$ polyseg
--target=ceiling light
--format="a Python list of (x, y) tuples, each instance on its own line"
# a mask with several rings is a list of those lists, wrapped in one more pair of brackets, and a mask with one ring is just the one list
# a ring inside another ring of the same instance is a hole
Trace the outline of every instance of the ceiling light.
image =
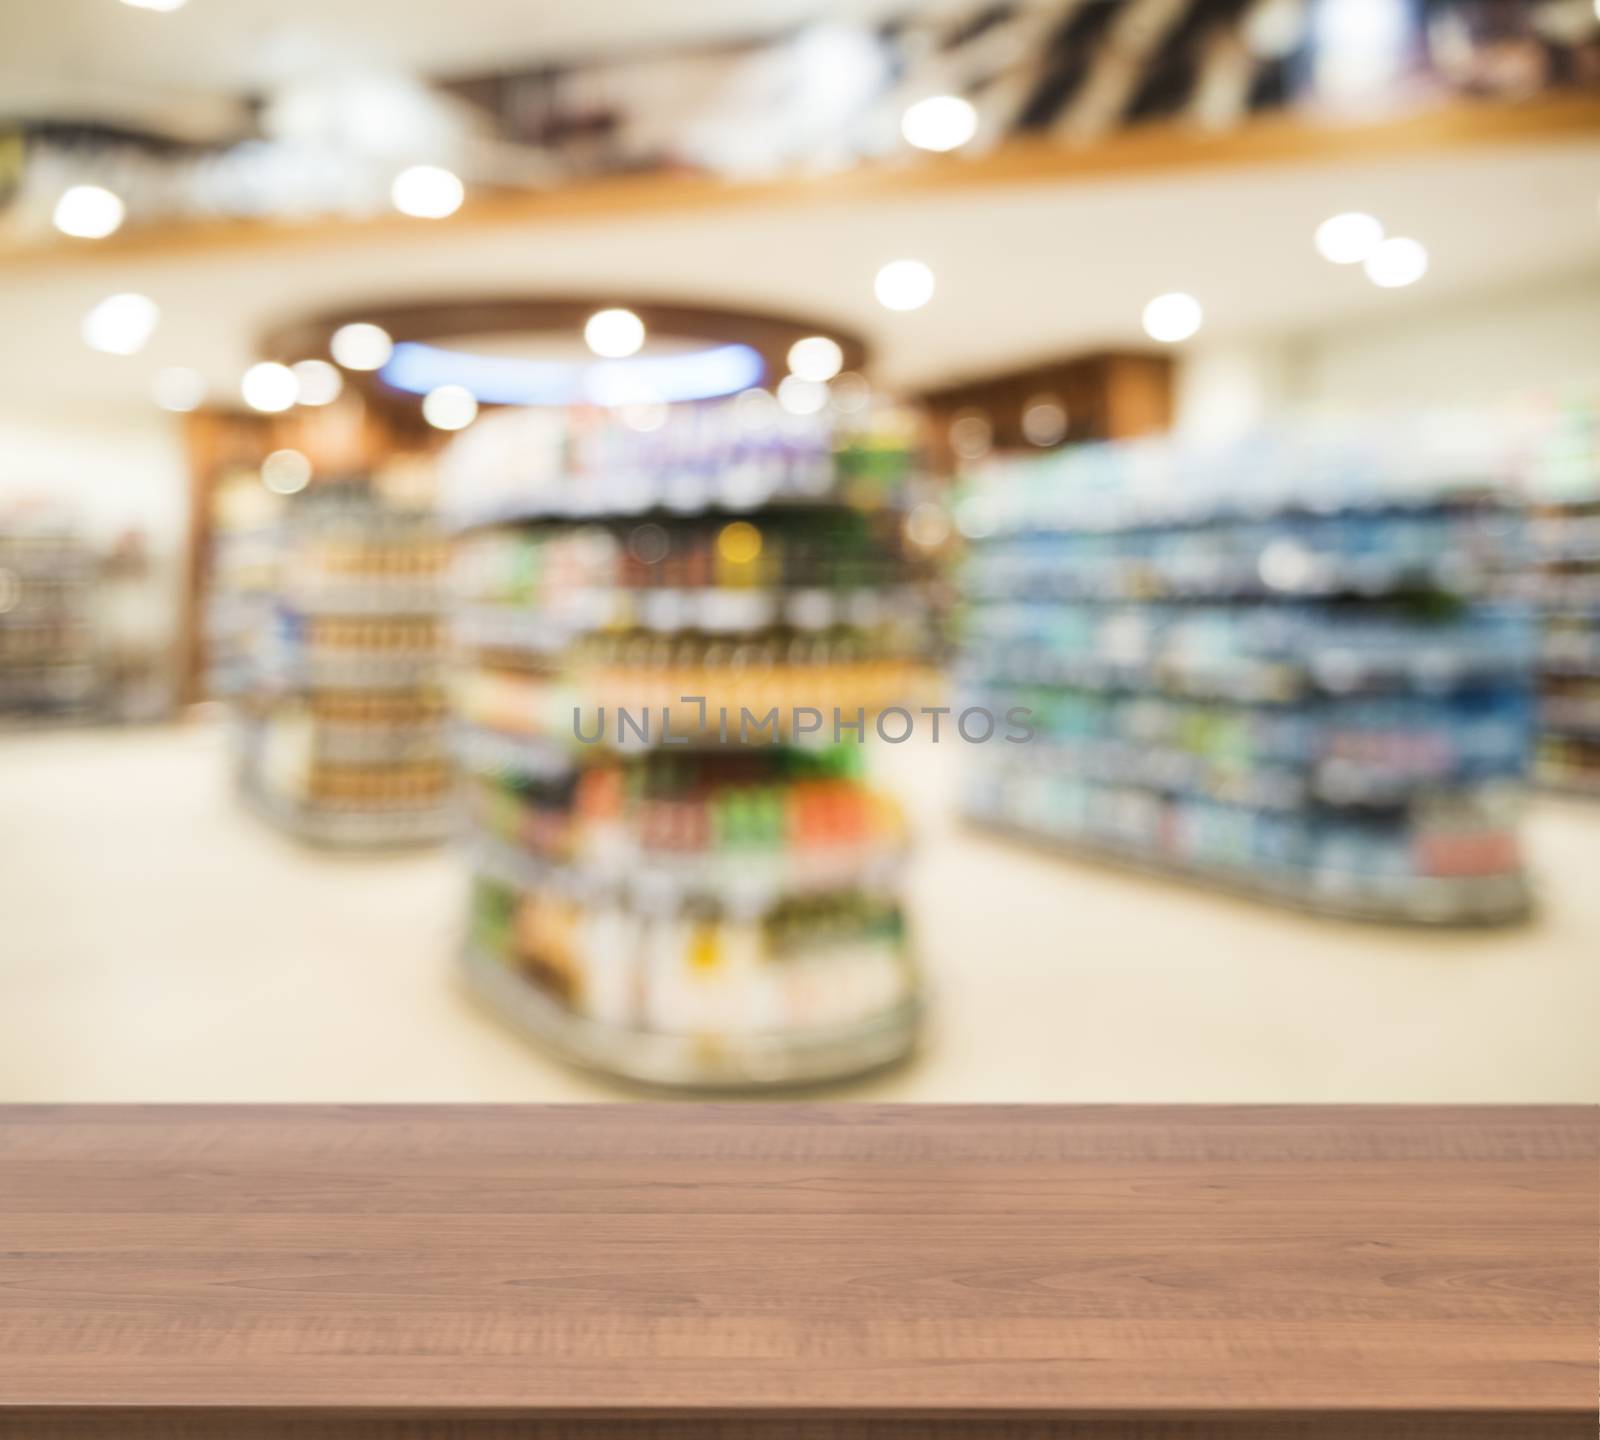
[(298, 493), (306, 488), (312, 476), (313, 468), (308, 458), (302, 452), (292, 449), (280, 449), (269, 454), (263, 462), (260, 473), (264, 484), (275, 493), (286, 495)]
[(766, 389), (759, 387), (750, 387), (738, 393), (734, 402), (735, 417), (748, 432), (759, 434), (770, 428), (774, 421), (779, 407), (775, 396)]
[(143, 295), (135, 293), (121, 293), (106, 298), (87, 313), (81, 323), (80, 332), (86, 344), (97, 351), (119, 355), (132, 355), (143, 349), (159, 321), (159, 309), (155, 302)]
[(1202, 306), (1193, 296), (1183, 292), (1171, 292), (1154, 298), (1145, 306), (1142, 317), (1143, 328), (1149, 337), (1163, 343), (1175, 343), (1193, 336), (1201, 327), (1203, 316)]
[(844, 413), (853, 413), (863, 410), (872, 398), (870, 388), (864, 377), (854, 372), (843, 372), (830, 385), (830, 397), (835, 408)]
[(298, 383), (293, 373), (287, 366), (274, 362), (260, 362), (250, 367), (244, 374), (241, 381), (241, 394), (247, 405), (256, 410), (271, 413), (286, 411), (294, 405), (298, 395)]
[(379, 369), (389, 360), (394, 348), (393, 341), (387, 332), (377, 325), (359, 322), (341, 326), (331, 337), (330, 352), (336, 362), (347, 370), (370, 371)]
[(124, 202), (114, 193), (102, 187), (93, 185), (79, 185), (68, 188), (60, 197), (53, 213), (53, 223), (58, 230), (69, 236), (93, 239), (104, 238), (119, 229), (125, 215)]
[(633, 355), (643, 347), (646, 333), (644, 323), (632, 311), (620, 308), (603, 309), (589, 317), (584, 329), (585, 342), (594, 354), (607, 358), (624, 358)]
[(1331, 217), (1318, 226), (1314, 236), (1315, 247), (1321, 256), (1334, 264), (1347, 265), (1363, 262), (1383, 242), (1384, 234), (1382, 223), (1371, 215), (1361, 212), (1346, 212)]
[(972, 139), (977, 129), (977, 112), (970, 102), (958, 96), (942, 95), (923, 99), (910, 106), (903, 115), (901, 128), (904, 139), (915, 148), (937, 152), (947, 152), (960, 147)]
[(188, 367), (172, 366), (159, 370), (152, 380), (152, 394), (156, 402), (162, 409), (179, 413), (193, 412), (203, 403), (206, 388), (203, 377), (196, 371)]
[(181, 9), (187, 0), (123, 0), (124, 4), (134, 8), (163, 13), (168, 13)]
[(647, 433), (659, 430), (667, 423), (669, 412), (666, 404), (658, 400), (641, 400), (620, 406), (620, 418), (626, 427), (637, 432)]
[(952, 448), (960, 458), (967, 460), (977, 460), (988, 454), (992, 446), (993, 435), (991, 423), (981, 411), (969, 410), (956, 417), (949, 427), (948, 438)]
[(1383, 241), (1366, 259), (1364, 268), (1369, 280), (1383, 288), (1398, 288), (1410, 285), (1422, 277), (1428, 269), (1428, 256), (1425, 247), (1416, 240), (1405, 237), (1395, 237)]
[(877, 273), (874, 284), (875, 297), (886, 308), (897, 311), (909, 311), (919, 309), (931, 299), (935, 288), (935, 278), (931, 269), (920, 260), (904, 259), (887, 263)]
[(826, 405), (828, 392), (826, 384), (803, 378), (795, 373), (785, 377), (780, 383), (777, 390), (777, 400), (784, 410), (793, 415), (809, 415), (817, 413)]
[(796, 341), (787, 352), (788, 369), (801, 379), (816, 382), (825, 382), (834, 378), (841, 370), (844, 358), (842, 349), (834, 340), (823, 336), (813, 336)]
[(425, 420), (435, 428), (448, 431), (457, 431), (465, 428), (473, 422), (478, 412), (478, 402), (470, 391), (460, 385), (443, 385), (429, 392), (423, 399), (422, 409)]
[(341, 394), (344, 382), (341, 372), (334, 365), (319, 359), (307, 359), (296, 363), (291, 368), (297, 383), (297, 399), (300, 404), (311, 406), (322, 406), (332, 403)]
[(1068, 429), (1068, 412), (1056, 397), (1049, 395), (1039, 395), (1030, 400), (1024, 409), (1021, 418), (1021, 428), (1025, 439), (1033, 445), (1044, 448), (1056, 445), (1065, 437)]
[(430, 165), (417, 165), (402, 171), (394, 180), (391, 187), (391, 198), (396, 208), (407, 215), (419, 218), (440, 219), (453, 214), (463, 203), (465, 191), (462, 181), (450, 170)]

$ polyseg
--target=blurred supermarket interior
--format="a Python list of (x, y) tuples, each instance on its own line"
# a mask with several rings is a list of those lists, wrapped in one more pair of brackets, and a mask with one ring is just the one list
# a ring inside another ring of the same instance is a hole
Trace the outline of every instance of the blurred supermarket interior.
[(1600, 1101), (1600, 0), (550, 0), (8, 0), (0, 17), (0, 1101), (484, 1101), (793, 1093), (914, 1101)]

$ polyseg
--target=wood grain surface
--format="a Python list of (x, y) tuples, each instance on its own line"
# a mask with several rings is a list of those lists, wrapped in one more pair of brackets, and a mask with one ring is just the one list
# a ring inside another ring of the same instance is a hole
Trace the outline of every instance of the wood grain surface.
[(631, 1106), (549, 1107), (0, 1107), (0, 1437), (247, 1440), (566, 1440), (602, 1434), (639, 1440), (839, 1440), (887, 1434), (917, 1440), (1144, 1437), (1148, 1440), (1547, 1437), (1595, 1433), (1597, 1110), (1554, 1108)]

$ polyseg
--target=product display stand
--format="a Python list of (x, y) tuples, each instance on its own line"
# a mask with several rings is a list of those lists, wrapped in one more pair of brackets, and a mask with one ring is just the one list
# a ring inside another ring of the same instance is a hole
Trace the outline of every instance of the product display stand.
[(445, 492), (457, 527), (455, 640), (466, 658), (457, 686), (458, 754), (465, 767), (475, 884), (465, 975), (475, 992), (525, 1033), (569, 1060), (641, 1083), (734, 1090), (837, 1079), (890, 1064), (913, 1047), (921, 1003), (897, 894), (907, 835), (898, 809), (864, 781), (861, 746), (878, 711), (907, 695), (921, 618), (897, 555), (898, 514), (889, 508), (911, 459), (903, 443), (838, 442), (828, 424), (733, 402), (674, 409), (657, 430), (635, 432), (606, 415), (507, 413), (482, 420), (446, 459)]
[(441, 842), (452, 828), (443, 677), (442, 575), (447, 549), (431, 517), (382, 503), (364, 486), (340, 483), (296, 496), (275, 528), (250, 534), (254, 547), (276, 535), (275, 578), (254, 599), (224, 593), (219, 602), (244, 628), (233, 675), (240, 789), (247, 803), (275, 825), (310, 843), (338, 848), (379, 849)]
[(1529, 903), (1516, 826), (1531, 734), (1531, 613), (1502, 594), (1505, 573), (1523, 549), (1520, 517), (1501, 499), (1508, 476), (1478, 437), (1414, 425), (1370, 432), (1266, 436), (1224, 451), (1187, 451), (1165, 442), (1092, 447), (990, 465), (967, 486), (956, 508), (969, 543), (964, 687), (972, 703), (1030, 711), (1029, 742), (980, 748), (970, 761), (966, 811), (975, 821), (1165, 874), (1185, 876), (1325, 913), (1370, 919), (1472, 924), (1520, 919)]
[(24, 519), (0, 524), (0, 725), (58, 724), (87, 719), (94, 715), (100, 689), (92, 611), (97, 562), (92, 550), (70, 526)]
[(1600, 798), (1600, 409), (1586, 399), (1558, 408), (1541, 435), (1530, 478), (1531, 526), (1535, 562), (1533, 599), (1542, 617), (1537, 777), (1543, 788), (1588, 798)]

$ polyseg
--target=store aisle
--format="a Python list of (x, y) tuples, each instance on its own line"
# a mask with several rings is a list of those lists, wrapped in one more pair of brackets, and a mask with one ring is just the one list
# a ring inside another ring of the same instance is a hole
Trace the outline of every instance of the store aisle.
[[(1591, 874), (1600, 845), (1600, 807), (1539, 802), (1529, 832), (1543, 903), (1538, 920), (1519, 930), (1437, 934), (1317, 921), (980, 837), (950, 818), (956, 748), (884, 750), (877, 757), (913, 807), (922, 836), (912, 884), (913, 919), (939, 1007), (925, 1055), (911, 1067), (836, 1092), (871, 1099), (965, 1101), (1593, 1101), (1600, 1097), (1600, 891)], [(12, 735), (0, 742), (0, 1101), (585, 1100), (628, 1094), (547, 1061), (482, 1013), (454, 982), (450, 964), (465, 911), (463, 870), (448, 853), (362, 859), (307, 852), (253, 821), (232, 798), (221, 733), (196, 725), (181, 729)]]
[(5, 941), (0, 966), (0, 1101), (323, 1101), (568, 1100), (605, 1094), (571, 1072), (539, 1061), (453, 987), (449, 966), (464, 913), (464, 879), (445, 851), (362, 858), (306, 850), (250, 816), (233, 796), (223, 730), (208, 725), (143, 731), (36, 734), (0, 739), (0, 846), (8, 859), (0, 889)]

